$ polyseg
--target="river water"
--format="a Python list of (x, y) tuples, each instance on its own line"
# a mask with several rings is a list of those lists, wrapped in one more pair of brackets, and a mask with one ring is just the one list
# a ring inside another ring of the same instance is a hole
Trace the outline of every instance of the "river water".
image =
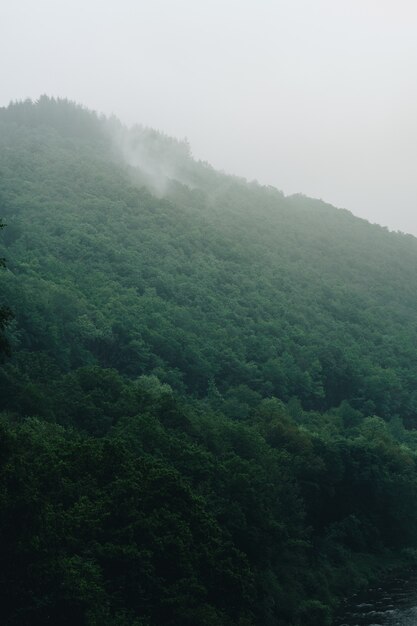
[(417, 626), (417, 572), (409, 571), (397, 576), (393, 576), (381, 582), (380, 586), (376, 586), (359, 593), (345, 602), (333, 623), (334, 626)]

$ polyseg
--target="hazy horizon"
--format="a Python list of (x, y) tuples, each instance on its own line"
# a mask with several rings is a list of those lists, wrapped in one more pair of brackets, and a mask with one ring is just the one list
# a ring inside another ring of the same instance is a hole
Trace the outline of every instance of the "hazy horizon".
[(140, 123), (178, 138), (188, 138), (194, 158), (209, 162), (214, 168), (281, 189), (285, 194), (300, 193), (321, 199), (392, 229), (417, 234), (417, 185), (413, 169), (417, 154), (417, 124), (414, 111), (417, 100), (417, 84), (412, 79), (417, 63), (417, 40), (415, 33), (417, 6), (406, 0), (396, 2), (369, 0), (336, 3), (326, 0), (241, 1), (229, 0), (209, 4), (187, 0), (155, 0), (151, 6), (141, 0), (71, 2), (41, 0), (35, 4), (26, 0), (2, 6), (0, 25), (1, 81), (0, 106), (28, 97), (36, 100), (42, 94), (68, 98), (107, 115), (114, 114), (126, 124)]

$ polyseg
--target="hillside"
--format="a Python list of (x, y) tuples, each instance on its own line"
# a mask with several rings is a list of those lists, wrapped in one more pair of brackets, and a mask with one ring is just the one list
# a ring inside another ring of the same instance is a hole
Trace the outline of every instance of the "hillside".
[(287, 197), (276, 189), (228, 176), (192, 158), (189, 145), (142, 127), (126, 128), (115, 119), (106, 119), (66, 101), (43, 98), (0, 108), (0, 216), (7, 225), (0, 234), (0, 255), (8, 262), (0, 277), (0, 304), (14, 311), (6, 332), (13, 356), (4, 355), (0, 370), (0, 408), (2, 412), (1, 509), (2, 604), (4, 624), (211, 625), (328, 624), (337, 599), (379, 569), (417, 548), (415, 517), (417, 513), (416, 454), (417, 396), (417, 239), (360, 220), (348, 212), (300, 195)]

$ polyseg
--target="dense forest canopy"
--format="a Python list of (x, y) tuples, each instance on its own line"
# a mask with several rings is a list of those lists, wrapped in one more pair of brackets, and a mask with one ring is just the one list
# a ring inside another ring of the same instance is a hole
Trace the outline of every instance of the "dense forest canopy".
[(277, 190), (217, 172), (207, 164), (195, 161), (187, 144), (142, 127), (126, 128), (117, 119), (106, 119), (68, 101), (42, 97), (36, 102), (18, 102), (0, 110), (0, 216), (8, 227), (0, 229), (0, 257), (8, 260), (0, 275), (0, 407), (1, 413), (0, 506), (3, 623), (12, 625), (58, 623), (96, 625), (326, 625), (339, 597), (395, 558), (411, 557), (417, 544), (415, 517), (417, 513), (416, 453), (417, 397), (417, 239), (370, 224), (323, 202), (299, 195), (287, 197)]

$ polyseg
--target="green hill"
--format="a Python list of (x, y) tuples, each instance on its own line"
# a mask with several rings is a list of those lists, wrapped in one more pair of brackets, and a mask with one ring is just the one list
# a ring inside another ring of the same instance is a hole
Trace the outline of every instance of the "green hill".
[(3, 572), (1, 590), (4, 624), (212, 625), (327, 624), (338, 598), (417, 546), (416, 436), (417, 412), (417, 240), (409, 235), (393, 233), (325, 203), (227, 176), (193, 159), (188, 145), (142, 127), (127, 128), (66, 101), (41, 97), (38, 102), (15, 103), (0, 110), (0, 216), (7, 225), (0, 235), (0, 255), (8, 262), (0, 277), (0, 305), (14, 311), (6, 332), (0, 315), (0, 331), (13, 351), (0, 365), (0, 408), (2, 412), (1, 519)]

